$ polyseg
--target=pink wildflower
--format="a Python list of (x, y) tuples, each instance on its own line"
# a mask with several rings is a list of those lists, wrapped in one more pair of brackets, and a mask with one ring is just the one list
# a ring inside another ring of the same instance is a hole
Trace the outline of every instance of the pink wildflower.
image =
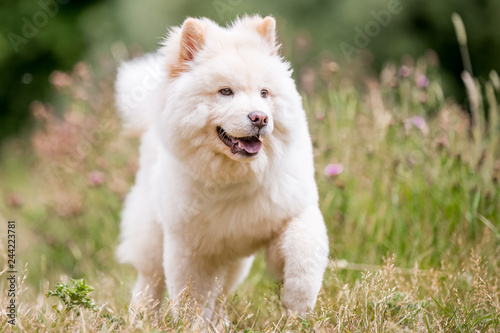
[(410, 73), (410, 68), (408, 66), (404, 65), (402, 65), (399, 69), (399, 75), (404, 78), (408, 77)]
[(17, 193), (10, 193), (8, 196), (7, 201), (9, 206), (16, 207), (18, 207), (22, 205), (23, 204), (23, 200), (21, 196)]
[(89, 185), (92, 186), (97, 186), (101, 185), (104, 181), (104, 176), (103, 172), (96, 170), (94, 170), (87, 175), (87, 180)]

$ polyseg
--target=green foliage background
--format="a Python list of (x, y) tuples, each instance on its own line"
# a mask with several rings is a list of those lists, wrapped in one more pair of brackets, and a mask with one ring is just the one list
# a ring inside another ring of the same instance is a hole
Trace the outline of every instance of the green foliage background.
[[(33, 99), (50, 99), (49, 76), (54, 69), (67, 70), (78, 60), (90, 60), (95, 64), (104, 54), (111, 53), (113, 42), (122, 41), (127, 45), (134, 44), (148, 51), (154, 50), (169, 26), (181, 24), (186, 16), (206, 16), (224, 24), (239, 15), (257, 13), (263, 15), (273, 15), (278, 19), (280, 38), (285, 46), (284, 53), (294, 66), (296, 72), (300, 72), (305, 66), (319, 62), (321, 57), (333, 56), (336, 62), (347, 65), (340, 46), (341, 42), (353, 44), (356, 36), (355, 28), (365, 29), (367, 23), (373, 20), (372, 11), (379, 12), (388, 8), (390, 2), (396, 1), (402, 9), (400, 14), (392, 15), (390, 23), (373, 38), (352, 67), (360, 71), (371, 73), (378, 71), (386, 60), (397, 59), (406, 54), (418, 57), (430, 48), (435, 50), (440, 58), (445, 94), (463, 102), (465, 95), (457, 76), (462, 70), (462, 62), (450, 18), (452, 12), (460, 14), (466, 24), (473, 67), (477, 76), (485, 78), (489, 70), (500, 68), (500, 20), (496, 19), (500, 11), (500, 2), (495, 0), (455, 1), (411, 0), (378, 0), (362, 1), (340, 0), (336, 1), (316, 0), (305, 1), (223, 0), (205, 1), (197, 0), (175, 1), (151, 0), (140, 1), (98, 0), (20, 0), (0, 2), (0, 139), (20, 132), (29, 119), (29, 106)], [(24, 38), (23, 29), (27, 22), (40, 24), (35, 34), (13, 48), (13, 34)], [(46, 12), (43, 8), (57, 8), (55, 15), (48, 15), (46, 22), (39, 16)]]

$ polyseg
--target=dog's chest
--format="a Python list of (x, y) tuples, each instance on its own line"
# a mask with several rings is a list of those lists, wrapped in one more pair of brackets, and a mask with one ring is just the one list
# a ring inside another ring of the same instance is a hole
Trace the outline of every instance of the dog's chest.
[(289, 217), (290, 211), (278, 203), (265, 191), (244, 192), (219, 189), (211, 193), (195, 191), (183, 197), (184, 203), (178, 207), (185, 207), (180, 213), (182, 219), (174, 222), (173, 228), (193, 250), (206, 255), (248, 256), (271, 239)]

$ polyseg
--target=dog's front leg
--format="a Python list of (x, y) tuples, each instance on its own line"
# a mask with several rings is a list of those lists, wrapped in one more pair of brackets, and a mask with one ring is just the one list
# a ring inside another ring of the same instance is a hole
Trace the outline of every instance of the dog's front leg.
[[(183, 305), (195, 310), (195, 306), (199, 307), (202, 311), (202, 316), (205, 320), (210, 321), (214, 320), (214, 313), (216, 306), (216, 300), (218, 292), (218, 284), (216, 278), (219, 274), (219, 267), (209, 259), (190, 254), (191, 251), (186, 246), (182, 246), (171, 239), (170, 242), (165, 241), (164, 262), (165, 274), (169, 296), (174, 302), (175, 308)], [(186, 304), (181, 304), (183, 299), (189, 302)], [(181, 309), (174, 309), (175, 312)]]
[(322, 284), (323, 276), (328, 260), (328, 240), (323, 218), (318, 207), (310, 206), (301, 213), (290, 220), (283, 231), (272, 240), (267, 249), (267, 259), (271, 272), (284, 281), (282, 302), (289, 311), (302, 315), (313, 309)]

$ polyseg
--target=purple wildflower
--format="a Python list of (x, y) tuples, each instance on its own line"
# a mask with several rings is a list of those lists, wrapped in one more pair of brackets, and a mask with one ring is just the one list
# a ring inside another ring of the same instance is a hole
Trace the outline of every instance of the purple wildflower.
[(419, 129), (422, 129), (426, 127), (427, 126), (425, 121), (423, 117), (419, 116), (414, 116), (409, 119), (412, 124)]
[(419, 75), (416, 79), (416, 83), (420, 88), (424, 88), (428, 86), (429, 82), (429, 80), (426, 75)]
[(336, 176), (342, 173), (343, 171), (343, 166), (340, 164), (328, 164), (325, 168), (324, 173), (325, 171), (325, 175), (330, 176)]
[(404, 78), (408, 77), (410, 73), (410, 70), (408, 66), (404, 65), (402, 65), (399, 69), (399, 75)]
[(429, 134), (429, 129), (427, 124), (424, 118), (420, 116), (414, 116), (405, 120), (404, 123), (406, 131), (408, 132), (411, 128), (413, 126), (417, 128), (425, 135)]

